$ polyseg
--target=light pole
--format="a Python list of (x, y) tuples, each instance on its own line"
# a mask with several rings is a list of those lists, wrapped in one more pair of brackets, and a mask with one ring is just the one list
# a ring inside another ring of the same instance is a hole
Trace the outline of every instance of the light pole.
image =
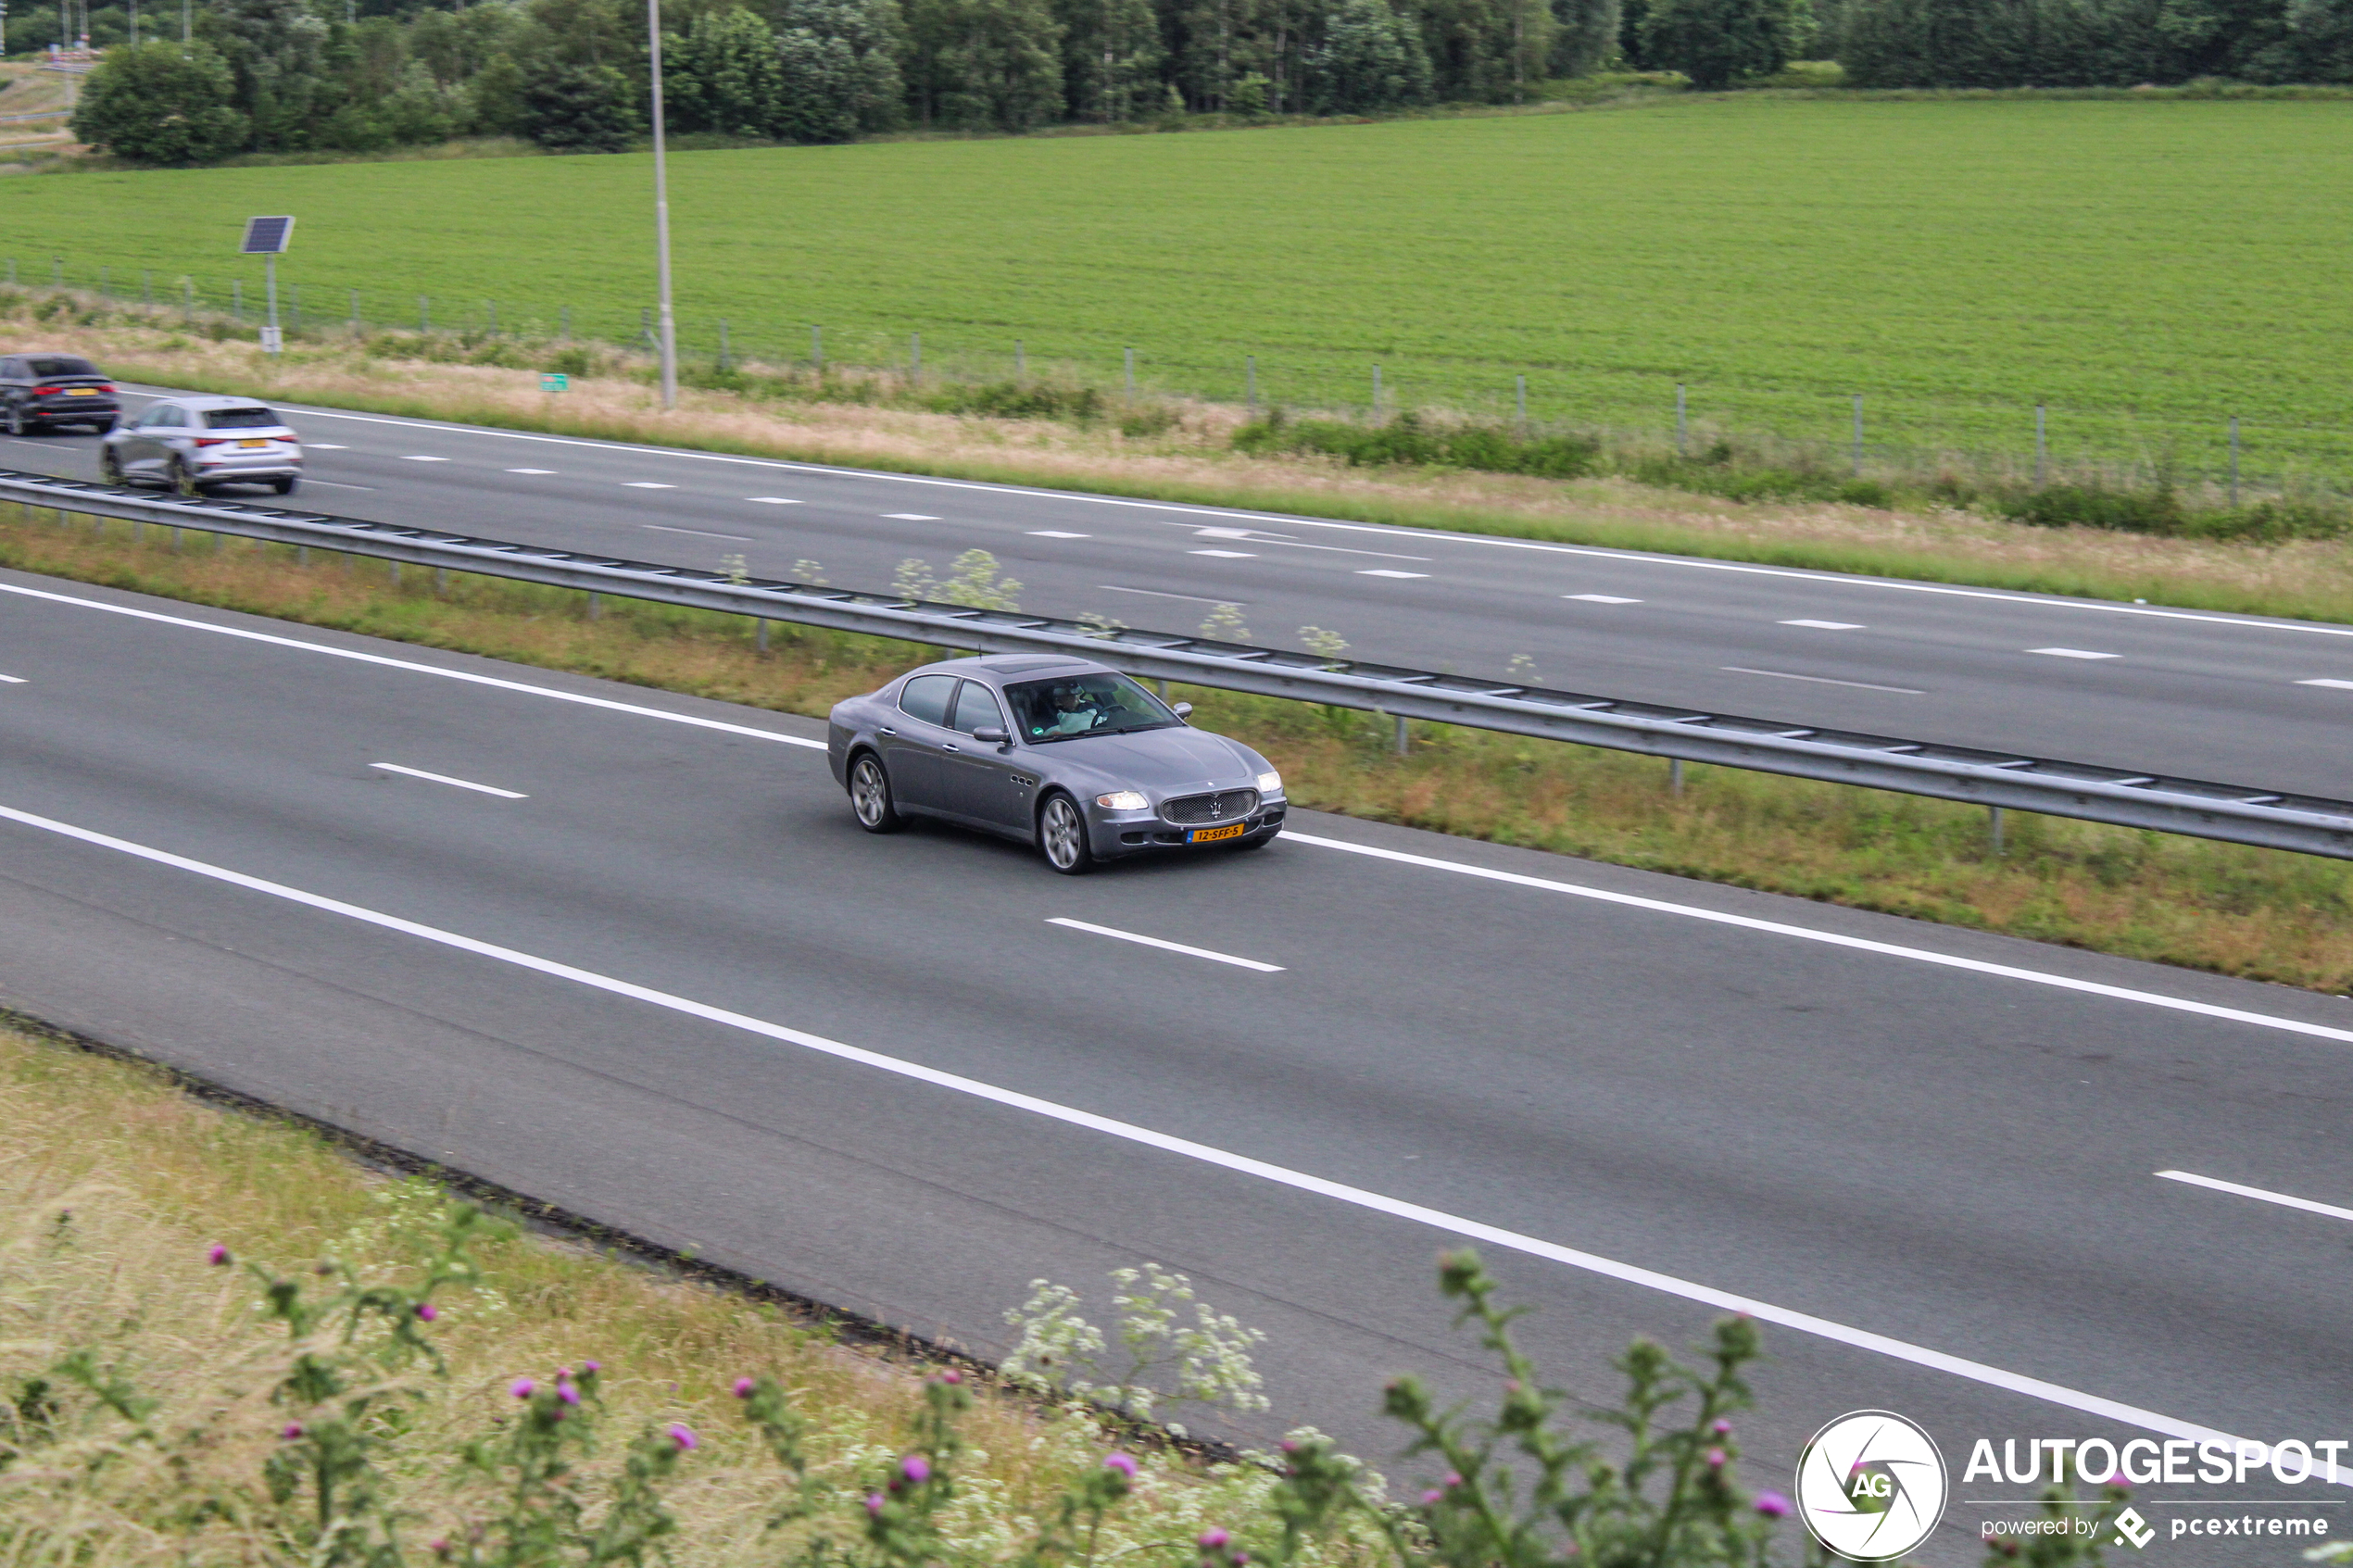
[(666, 188), (666, 165), (661, 34), (660, 0), (648, 0), (658, 264), (659, 348), (661, 403), (665, 410), (675, 408), (677, 395), (676, 353)]

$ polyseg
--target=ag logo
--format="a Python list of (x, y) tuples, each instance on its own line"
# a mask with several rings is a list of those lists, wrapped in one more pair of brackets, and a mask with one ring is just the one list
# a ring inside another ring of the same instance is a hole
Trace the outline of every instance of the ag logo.
[(1926, 1431), (1906, 1418), (1888, 1411), (1864, 1411), (1844, 1415), (1818, 1431), (1800, 1459), (1795, 1486), (1801, 1514), (1809, 1532), (1829, 1550), (1859, 1563), (1897, 1559), (1916, 1549), (1936, 1527), (1947, 1500), (1948, 1480), (1941, 1454)]
[(2136, 1549), (2145, 1548), (2158, 1533), (2136, 1510), (2127, 1507), (2115, 1522), (2119, 1533), (2112, 1544), (2120, 1546), (2128, 1544)]

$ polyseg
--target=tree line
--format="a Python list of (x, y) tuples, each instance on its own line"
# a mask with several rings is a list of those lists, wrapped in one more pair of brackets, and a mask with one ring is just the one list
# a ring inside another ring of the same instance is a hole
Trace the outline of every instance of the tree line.
[[(670, 132), (793, 143), (837, 142), (915, 127), (1015, 133), (1058, 123), (1131, 123), (1186, 114), (1366, 114), (1428, 104), (1522, 101), (1547, 82), (1608, 69), (1673, 70), (1708, 91), (1766, 78), (1793, 58), (1837, 57), (1855, 86), (1982, 87), (2165, 84), (2214, 76), (2259, 82), (2353, 82), (2353, 0), (669, 0), (664, 7), (665, 120)], [(97, 8), (89, 20), (104, 54), (73, 119), (80, 139), (137, 162), (195, 165), (246, 152), (373, 151), (468, 136), (526, 138), (554, 151), (618, 151), (648, 132), (648, 49), (644, 6), (629, 0), (204, 0), (166, 19), (168, 36), (132, 43), (124, 8)], [(34, 11), (15, 34), (41, 38), (57, 13)]]

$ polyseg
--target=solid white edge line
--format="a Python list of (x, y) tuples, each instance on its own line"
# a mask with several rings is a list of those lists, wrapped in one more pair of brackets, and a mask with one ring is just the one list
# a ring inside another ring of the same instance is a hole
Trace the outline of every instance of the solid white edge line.
[(2296, 683), (2302, 685), (2337, 689), (2353, 689), (2353, 680), (2346, 680), (2327, 678), (2318, 678), (2299, 681)]
[(825, 742), (675, 712), (372, 654), (60, 594), (0, 582), (1, 592), (250, 641), (590, 707), (808, 748), (825, 749)]
[(527, 799), (528, 796), (522, 793), (459, 779), (397, 764), (385, 762), (371, 762), (369, 767), (509, 799)]
[(0, 674), (0, 684), (29, 684), (28, 678), (18, 677), (10, 675)]
[(2353, 1210), (2176, 1170), (2166, 1170), (2153, 1173), (2158, 1177), (2347, 1221), (2353, 1222)]
[(1281, 841), (1339, 851), (1826, 945), (2124, 1001), (2353, 1045), (2353, 1031), (1933, 951), (1524, 874), (1308, 834), (1287, 827)]
[(2195, 1442), (2237, 1443), (2233, 1435), (2048, 1382), (1280, 1166), (661, 991), (170, 853), (1, 805), (2, 819), (574, 984), (803, 1048), (1202, 1163), (1730, 1312), (2110, 1421)]
[[(285, 405), (302, 409), (306, 416), (566, 445), (613, 452), (722, 462), (840, 477), (886, 481), (998, 495), (1328, 529), (1427, 542), (1430, 540), (1672, 567), (1768, 576), (1821, 583), (1966, 597), (2053, 608), (2098, 611), (2282, 632), (2353, 636), (2353, 626), (2211, 614), (2158, 607), (2017, 593), (1855, 574), (1815, 571), (1705, 558), (1340, 521), (1235, 508), (1157, 502), (1085, 493), (990, 483), (712, 452), (598, 441), (441, 421), (412, 420), (299, 405)], [(177, 395), (168, 390), (140, 395)]]
[(1049, 917), (1047, 923), (1267, 973), (1283, 972), (1285, 967), (1064, 917)]

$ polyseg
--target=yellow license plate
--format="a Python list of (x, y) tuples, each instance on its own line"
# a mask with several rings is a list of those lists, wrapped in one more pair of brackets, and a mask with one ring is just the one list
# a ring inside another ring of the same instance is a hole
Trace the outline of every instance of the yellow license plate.
[(69, 395), (97, 395), (95, 389), (84, 388), (69, 389)]
[(271, 444), (266, 440), (239, 440), (238, 445), (241, 449), (258, 449), (266, 447)]
[(1247, 823), (1235, 823), (1227, 826), (1195, 829), (1190, 834), (1189, 842), (1195, 844), (1208, 843), (1239, 836), (1247, 832)]

